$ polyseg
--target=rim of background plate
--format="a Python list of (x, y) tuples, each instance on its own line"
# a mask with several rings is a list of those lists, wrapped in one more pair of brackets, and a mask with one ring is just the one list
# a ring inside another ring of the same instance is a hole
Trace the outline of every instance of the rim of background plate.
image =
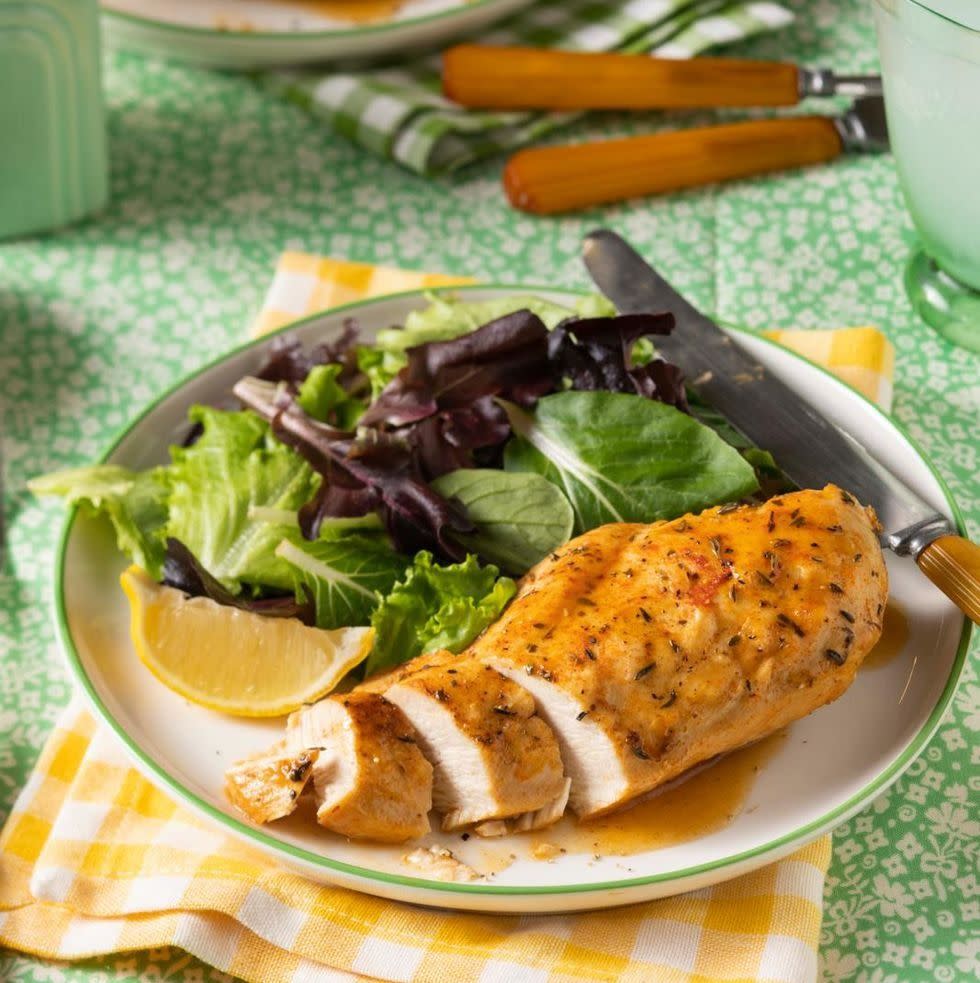
[(401, 28), (424, 26), (463, 12), (468, 13), (499, 4), (502, 0), (457, 0), (454, 6), (428, 14), (350, 28), (322, 29), (307, 31), (243, 31), (225, 30), (167, 21), (110, 7), (100, 2), (101, 15), (143, 27), (162, 30), (200, 38), (219, 38), (232, 41), (273, 41), (294, 42), (300, 40), (332, 40), (379, 34)]
[[(69, 630), (65, 594), (65, 554), (78, 509), (72, 508), (65, 521), (57, 549), (54, 591), (59, 634), (69, 667), (94, 709), (141, 767), (183, 802), (237, 836), (317, 868), (359, 877), (365, 880), (451, 894), (510, 896), (584, 894), (640, 887), (682, 879), (728, 868), (774, 853), (782, 847), (804, 843), (847, 818), (891, 784), (911, 764), (935, 732), (953, 696), (964, 665), (973, 624), (964, 617), (957, 650), (945, 686), (931, 713), (899, 757), (864, 787), (841, 804), (789, 833), (734, 855), (679, 870), (626, 879), (582, 884), (513, 886), (443, 882), (379, 871), (329, 858), (281, 840), (222, 811), (186, 788), (137, 745), (103, 704), (85, 672)], [(270, 338), (324, 318), (358, 310), (383, 302), (444, 292), (507, 291), (517, 294), (554, 293), (583, 296), (588, 292), (573, 288), (526, 284), (483, 283), (404, 291), (340, 305), (309, 315), (236, 347), (189, 374), (163, 392), (118, 433), (100, 459), (103, 464), (130, 432), (162, 403), (192, 381), (240, 352), (267, 344)], [(866, 397), (821, 366), (765, 337), (745, 329), (725, 328), (759, 339), (788, 354), (850, 390), (908, 442), (937, 482), (960, 535), (965, 529), (962, 515), (945, 482), (913, 438), (902, 427)]]

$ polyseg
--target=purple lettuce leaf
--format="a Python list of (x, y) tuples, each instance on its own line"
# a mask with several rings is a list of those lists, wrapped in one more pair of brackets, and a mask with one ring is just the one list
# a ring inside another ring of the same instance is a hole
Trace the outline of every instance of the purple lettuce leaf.
[(487, 467), (499, 463), (503, 443), (509, 438), (511, 429), (506, 413), (489, 395), (477, 399), (468, 407), (441, 411), (402, 430), (416, 453), (420, 469), (428, 481), (452, 471), (476, 466)]
[(274, 434), (304, 457), (323, 479), (316, 497), (299, 511), (302, 534), (309, 539), (315, 539), (326, 516), (356, 516), (378, 511), (398, 551), (408, 553), (435, 545), (441, 554), (459, 560), (466, 554), (449, 534), (473, 532), (474, 528), (460, 507), (446, 500), (428, 485), (411, 444), (401, 435), (363, 428), (356, 437), (311, 419), (298, 405), (290, 392), (247, 377), (236, 385), (235, 393), (245, 404), (270, 421)]
[(622, 315), (610, 318), (569, 319), (556, 326), (548, 338), (548, 355), (556, 372), (569, 381), (572, 389), (634, 393), (687, 410), (682, 374), (676, 366), (656, 358), (642, 366), (634, 365), (632, 355), (634, 346), (640, 338), (669, 334), (674, 326), (673, 314), (663, 313)]
[(276, 336), (269, 345), (265, 360), (256, 372), (254, 377), (271, 382), (283, 382), (295, 389), (304, 381), (314, 367), (321, 364), (338, 363), (345, 367), (338, 381), (349, 384), (345, 387), (350, 391), (350, 384), (359, 374), (356, 361), (356, 346), (360, 333), (356, 320), (349, 318), (344, 320), (340, 334), (331, 342), (320, 343), (307, 350), (295, 335), (287, 334)]
[(555, 387), (547, 351), (548, 330), (538, 316), (525, 309), (492, 321), (470, 333), (451, 340), (424, 344), (407, 350), (408, 363), (378, 397), (361, 420), (363, 425), (397, 427), (431, 416), (440, 411), (468, 408), (480, 397), (500, 396), (525, 407)]

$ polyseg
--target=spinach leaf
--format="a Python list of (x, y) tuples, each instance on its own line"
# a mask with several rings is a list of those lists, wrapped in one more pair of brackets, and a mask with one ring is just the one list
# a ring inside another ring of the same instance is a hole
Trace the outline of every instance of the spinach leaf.
[(796, 486), (786, 477), (769, 451), (758, 448), (739, 431), (732, 426), (724, 415), (700, 399), (692, 390), (688, 395), (689, 412), (699, 421), (712, 429), (727, 443), (738, 450), (754, 469), (761, 487), (762, 497), (766, 499), (777, 494), (795, 490)]
[(707, 427), (671, 406), (621, 393), (571, 391), (543, 397), (532, 415), (511, 404), (505, 404), (515, 435), (505, 449), (504, 469), (514, 472), (537, 472), (562, 488), (574, 508), (576, 533), (613, 521), (652, 522), (743, 497), (759, 488), (752, 467), (742, 456)]
[(465, 507), (468, 517), (477, 529), (472, 534), (454, 534), (461, 544), (484, 560), (495, 564), (508, 573), (520, 575), (557, 547), (565, 543), (571, 535), (574, 523), (574, 514), (566, 497), (554, 484), (538, 474), (482, 469), (460, 469), (437, 478), (431, 485), (444, 497), (457, 500)]
[(315, 607), (317, 625), (325, 629), (368, 624), (381, 596), (388, 594), (403, 575), (409, 563), (408, 558), (393, 551), (382, 536), (342, 535), (310, 542), (296, 534), (280, 541), (275, 550), (276, 557), (288, 564), (294, 578), (297, 600), (312, 596)]

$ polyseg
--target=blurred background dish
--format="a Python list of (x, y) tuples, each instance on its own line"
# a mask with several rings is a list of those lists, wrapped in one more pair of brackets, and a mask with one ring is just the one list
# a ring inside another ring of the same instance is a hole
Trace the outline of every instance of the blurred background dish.
[(210, 67), (241, 69), (325, 61), (366, 59), (434, 46), (453, 38), (479, 29), (527, 4), (527, 0), (103, 0), (106, 45)]

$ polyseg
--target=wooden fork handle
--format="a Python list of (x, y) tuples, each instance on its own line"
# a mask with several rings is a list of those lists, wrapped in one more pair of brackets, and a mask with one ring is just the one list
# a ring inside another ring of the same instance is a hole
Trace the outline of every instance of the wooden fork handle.
[(843, 145), (831, 119), (819, 116), (754, 121), (577, 145), (534, 148), (519, 152), (508, 161), (503, 175), (504, 189), (512, 206), (539, 215), (566, 212), (636, 197), (645, 196), (831, 160), (839, 155)]
[(638, 54), (568, 52), (530, 48), (459, 45), (443, 54), (443, 92), (448, 98), (464, 106), (497, 109), (547, 109), (562, 110), (780, 106), (793, 105), (799, 101), (799, 71), (793, 64), (721, 58), (667, 59)]
[(921, 571), (976, 624), (980, 625), (980, 546), (960, 537), (950, 535), (938, 538), (923, 549), (915, 559)]

